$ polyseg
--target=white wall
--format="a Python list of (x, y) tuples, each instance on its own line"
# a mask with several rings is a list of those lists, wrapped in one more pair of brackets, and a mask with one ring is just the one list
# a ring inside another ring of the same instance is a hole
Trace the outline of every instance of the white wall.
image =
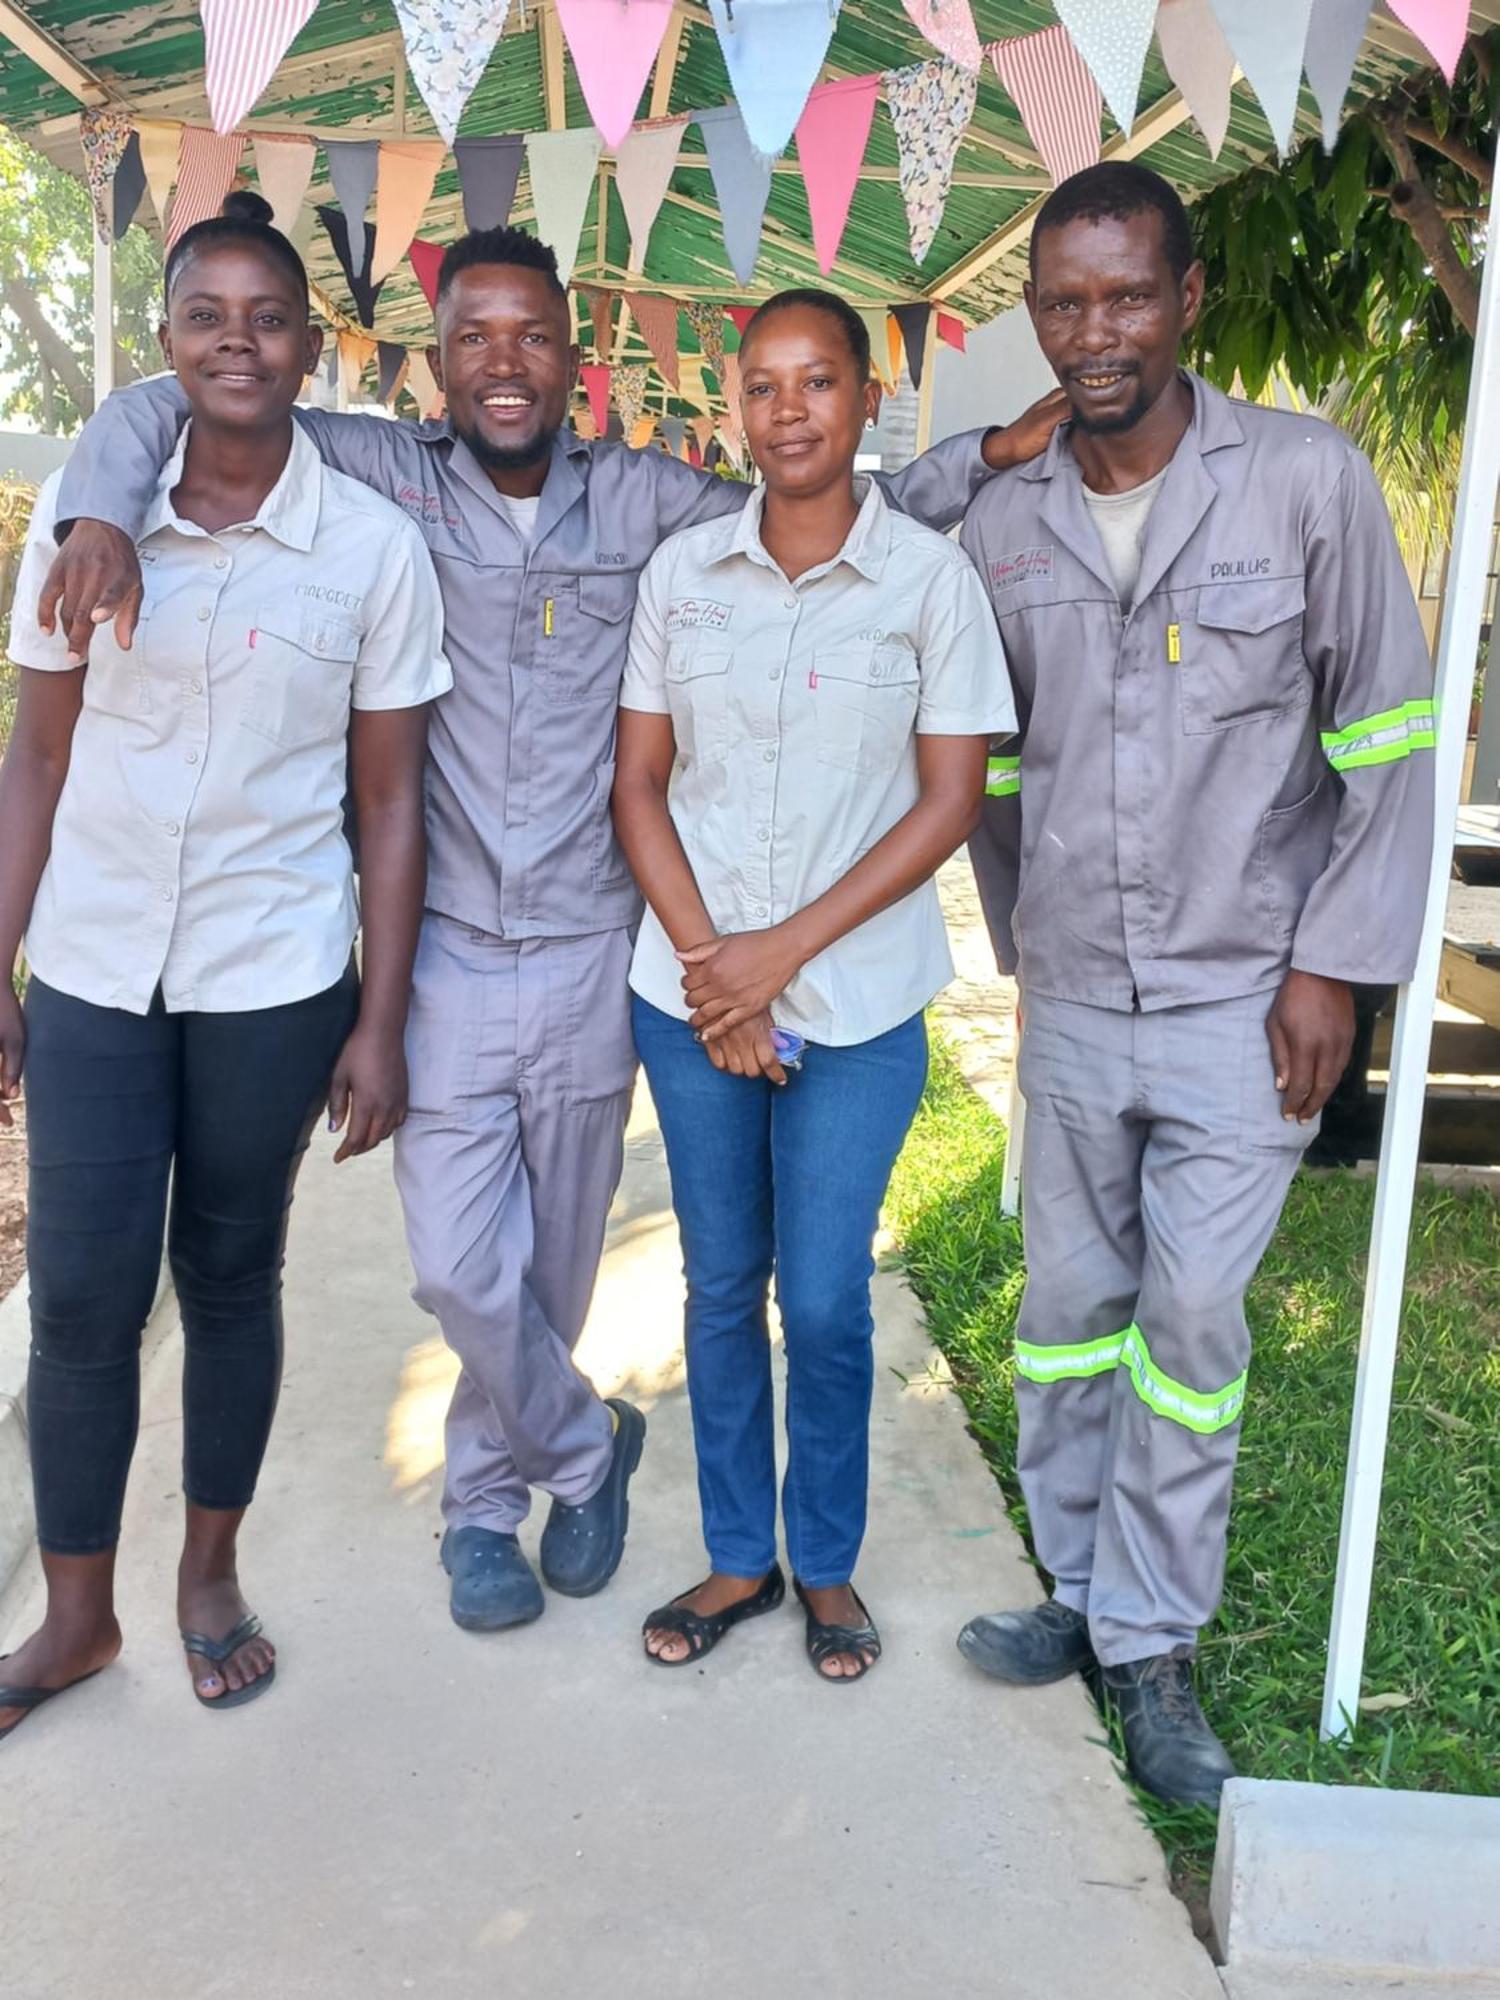
[(32, 484), (39, 484), (64, 463), (72, 448), (73, 440), (39, 433), (0, 429), (0, 476), (15, 475)]
[(1057, 384), (1041, 355), (1025, 307), (1018, 306), (968, 334), (966, 351), (961, 354), (936, 342), (937, 365), (934, 381), (932, 443), (983, 424), (1007, 424)]

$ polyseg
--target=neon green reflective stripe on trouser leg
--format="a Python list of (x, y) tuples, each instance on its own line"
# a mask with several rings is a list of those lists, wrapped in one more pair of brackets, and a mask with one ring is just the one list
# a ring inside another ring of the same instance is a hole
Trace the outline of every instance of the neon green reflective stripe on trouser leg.
[(1206, 1394), (1190, 1389), (1157, 1367), (1139, 1327), (1133, 1324), (1120, 1333), (1094, 1342), (1049, 1346), (1017, 1340), (1015, 1346), (1017, 1371), (1029, 1381), (1040, 1384), (1094, 1376), (1123, 1365), (1128, 1371), (1137, 1396), (1154, 1412), (1205, 1436), (1222, 1429), (1242, 1415), (1247, 1379), (1245, 1371), (1220, 1391)]
[(996, 797), (1013, 796), (1019, 794), (1021, 787), (1020, 756), (991, 756), (987, 761), (986, 796)]

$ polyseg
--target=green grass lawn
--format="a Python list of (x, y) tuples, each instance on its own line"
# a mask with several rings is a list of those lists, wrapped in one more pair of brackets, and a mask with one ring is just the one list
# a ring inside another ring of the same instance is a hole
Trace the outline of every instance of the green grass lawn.
[[(1200, 1644), (1200, 1689), (1206, 1710), (1243, 1774), (1477, 1793), (1500, 1793), (1500, 1206), (1488, 1192), (1419, 1188), (1364, 1683), (1366, 1702), (1352, 1746), (1320, 1744), (1318, 1725), (1374, 1183), (1339, 1175), (1300, 1175), (1247, 1305), (1255, 1337), (1222, 1611)], [(926, 1099), (896, 1173), (887, 1210), (908, 1270), (1019, 1528), (1026, 1532), (1025, 1508), (1016, 1482), (1011, 1343), (1023, 1278), (1020, 1226), (998, 1213), (1005, 1127), (966, 1084), (950, 1050), (938, 1044)], [(1215, 1820), (1206, 1809), (1167, 1809), (1141, 1795), (1143, 1807), (1179, 1873), (1198, 1874), (1211, 1862)]]

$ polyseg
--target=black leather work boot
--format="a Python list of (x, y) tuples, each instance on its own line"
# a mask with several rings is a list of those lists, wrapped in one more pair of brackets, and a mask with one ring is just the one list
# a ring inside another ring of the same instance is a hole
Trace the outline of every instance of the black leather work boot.
[(1041, 1685), (1060, 1680), (1096, 1665), (1085, 1615), (1053, 1600), (1031, 1609), (978, 1616), (962, 1629), (957, 1642), (964, 1656), (988, 1675), (1014, 1685)]
[(1233, 1763), (1202, 1713), (1193, 1685), (1191, 1649), (1182, 1646), (1169, 1653), (1101, 1669), (1105, 1697), (1120, 1713), (1130, 1773), (1145, 1790), (1166, 1802), (1217, 1807), (1222, 1786), (1234, 1773)]

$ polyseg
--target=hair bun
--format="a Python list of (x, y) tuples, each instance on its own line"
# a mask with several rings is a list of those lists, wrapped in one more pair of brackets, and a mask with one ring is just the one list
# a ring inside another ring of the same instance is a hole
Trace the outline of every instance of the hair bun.
[(223, 217), (237, 222), (268, 227), (273, 223), (274, 211), (270, 203), (259, 193), (247, 188), (231, 190), (222, 203), (220, 213)]

